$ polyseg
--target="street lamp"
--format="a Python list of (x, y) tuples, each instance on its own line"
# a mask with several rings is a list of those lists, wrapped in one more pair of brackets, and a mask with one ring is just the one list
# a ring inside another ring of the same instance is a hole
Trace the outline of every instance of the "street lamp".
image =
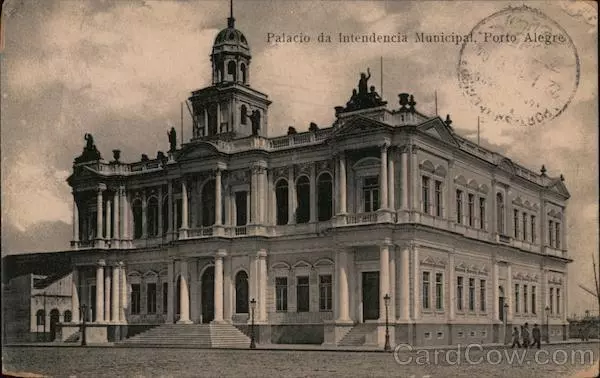
[(80, 306), (80, 311), (82, 319), (81, 334), (81, 346), (85, 346), (87, 345), (86, 338), (86, 334), (85, 330), (86, 324), (86, 311), (87, 307), (85, 303)]
[(254, 349), (256, 348), (255, 339), (255, 331), (254, 326), (255, 328), (254, 318), (254, 314), (256, 306), (256, 301), (253, 297), (250, 302), (251, 310), (251, 336), (250, 349)]
[(383, 299), (384, 299), (385, 307), (386, 311), (385, 312), (385, 342), (384, 349), (385, 351), (389, 351), (391, 350), (390, 343), (389, 326), (388, 317), (388, 312), (389, 304), (391, 299), (389, 295), (390, 294), (386, 294)]
[(550, 308), (548, 305), (545, 307), (546, 321), (546, 341), (548, 345), (550, 341), (549, 338), (549, 318)]
[(505, 334), (505, 343), (507, 343), (507, 340), (511, 340), (507, 337), (507, 334), (510, 334), (510, 332), (507, 328), (507, 317), (508, 309), (509, 305), (506, 303), (504, 303), (503, 308), (503, 318)]

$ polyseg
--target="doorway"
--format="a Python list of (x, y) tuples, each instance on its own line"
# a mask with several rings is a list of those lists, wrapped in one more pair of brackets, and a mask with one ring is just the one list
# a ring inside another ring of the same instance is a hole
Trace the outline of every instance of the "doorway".
[(201, 279), (201, 295), (202, 323), (208, 323), (214, 320), (214, 265), (205, 269)]
[(54, 340), (56, 336), (57, 328), (57, 324), (59, 323), (60, 319), (60, 314), (58, 309), (52, 309), (50, 313), (50, 341), (54, 341)]
[(363, 313), (363, 321), (379, 319), (380, 314), (379, 313), (380, 300), (379, 295), (379, 272), (362, 272), (362, 291)]

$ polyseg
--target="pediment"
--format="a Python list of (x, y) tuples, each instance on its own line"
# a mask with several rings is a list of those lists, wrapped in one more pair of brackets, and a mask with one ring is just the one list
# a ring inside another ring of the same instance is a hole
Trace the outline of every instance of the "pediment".
[(500, 169), (513, 175), (515, 174), (516, 170), (511, 160), (507, 158), (503, 158), (498, 164), (498, 166)]
[(551, 191), (565, 197), (569, 198), (570, 194), (567, 189), (562, 180), (558, 179), (557, 179), (553, 181), (553, 182), (549, 184), (547, 188)]
[(194, 160), (203, 160), (215, 158), (219, 157), (220, 153), (217, 149), (212, 143), (206, 142), (201, 142), (196, 144), (185, 146), (183, 150), (181, 150), (176, 158), (177, 161)]
[(417, 127), (418, 131), (429, 135), (435, 138), (455, 146), (458, 146), (458, 143), (457, 143), (449, 129), (439, 117), (437, 117), (423, 123)]
[(357, 116), (347, 121), (332, 133), (331, 138), (335, 138), (337, 137), (358, 134), (362, 134), (366, 132), (372, 132), (376, 130), (384, 130), (387, 126), (386, 124), (364, 116)]

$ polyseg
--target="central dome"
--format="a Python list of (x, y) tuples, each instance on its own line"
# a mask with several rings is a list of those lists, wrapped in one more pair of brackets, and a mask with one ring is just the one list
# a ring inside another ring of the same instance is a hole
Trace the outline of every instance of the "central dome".
[(215, 38), (213, 47), (213, 51), (216, 50), (221, 51), (225, 50), (230, 51), (238, 51), (248, 53), (249, 51), (249, 45), (247, 40), (243, 33), (239, 30), (234, 27), (234, 21), (236, 20), (231, 17), (228, 20), (228, 27), (220, 31)]

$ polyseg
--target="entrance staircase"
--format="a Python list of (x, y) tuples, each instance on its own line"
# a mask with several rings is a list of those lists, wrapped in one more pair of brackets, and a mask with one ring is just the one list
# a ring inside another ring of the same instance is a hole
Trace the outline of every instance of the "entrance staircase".
[(124, 340), (119, 343), (120, 345), (137, 346), (153, 346), (162, 347), (166, 346), (177, 347), (210, 348), (248, 348), (250, 343), (250, 338), (231, 324), (165, 324), (146, 331)]
[(367, 338), (368, 336), (377, 334), (377, 324), (363, 323), (357, 323), (338, 343), (339, 346), (362, 346), (366, 344)]

